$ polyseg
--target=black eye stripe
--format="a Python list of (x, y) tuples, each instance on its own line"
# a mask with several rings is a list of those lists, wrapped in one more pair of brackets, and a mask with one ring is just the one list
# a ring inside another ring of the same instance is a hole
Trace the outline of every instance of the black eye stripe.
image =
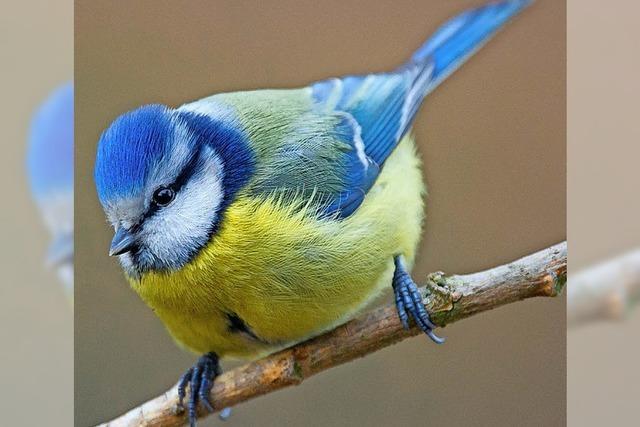
[[(201, 169), (204, 164), (201, 154), (202, 148), (199, 146), (182, 169), (172, 184), (167, 187), (173, 190), (176, 196), (193, 175)], [(155, 203), (150, 203), (149, 207), (144, 213), (138, 223), (132, 228), (139, 229), (145, 220), (153, 216), (156, 212), (163, 207)]]
[(190, 179), (197, 171), (201, 169), (204, 164), (201, 154), (202, 150), (200, 146), (194, 153), (178, 175), (174, 181), (169, 187), (173, 189), (177, 194), (181, 189)]

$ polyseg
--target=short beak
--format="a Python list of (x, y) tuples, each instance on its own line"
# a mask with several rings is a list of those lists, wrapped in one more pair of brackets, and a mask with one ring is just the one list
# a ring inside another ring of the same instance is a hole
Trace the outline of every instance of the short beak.
[(73, 261), (74, 245), (73, 234), (69, 233), (64, 234), (56, 237), (49, 247), (47, 252), (46, 261), (48, 266), (52, 267), (56, 267), (65, 263)]
[(119, 227), (114, 236), (112, 240), (109, 252), (109, 256), (115, 256), (124, 254), (130, 251), (134, 244), (134, 239), (132, 234), (127, 230), (123, 227)]

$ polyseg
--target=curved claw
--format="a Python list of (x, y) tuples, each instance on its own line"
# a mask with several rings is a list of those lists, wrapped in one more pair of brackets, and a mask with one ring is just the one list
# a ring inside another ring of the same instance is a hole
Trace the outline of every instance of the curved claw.
[(184, 399), (186, 396), (186, 388), (189, 384), (189, 398), (187, 411), (189, 420), (189, 426), (196, 427), (197, 411), (198, 403), (201, 403), (208, 411), (213, 412), (214, 408), (209, 396), (215, 379), (221, 372), (218, 356), (214, 353), (207, 353), (198, 359), (195, 365), (185, 372), (180, 379), (178, 385), (179, 407), (184, 409)]
[(447, 340), (443, 337), (441, 337), (437, 335), (431, 330), (425, 330), (427, 331), (422, 330), (431, 338), (431, 340), (437, 344), (442, 344)]
[(210, 395), (209, 393), (213, 385), (213, 380), (217, 375), (214, 370), (212, 364), (208, 364), (204, 366), (202, 382), (199, 389), (198, 396), (199, 401), (204, 405), (209, 412), (214, 412), (213, 406), (210, 400)]
[(178, 384), (178, 391), (179, 401), (178, 405), (180, 409), (184, 409), (184, 399), (186, 396), (186, 387), (190, 381), (193, 372), (193, 368), (188, 369), (181, 377)]
[(438, 344), (444, 343), (445, 339), (438, 336), (432, 331), (436, 326), (431, 320), (429, 314), (424, 306), (422, 296), (418, 288), (407, 271), (401, 256), (398, 256), (394, 259), (396, 268), (394, 273), (392, 285), (394, 290), (396, 306), (401, 323), (405, 329), (409, 329), (409, 317), (411, 317), (419, 328), (433, 341)]
[(188, 415), (190, 423), (190, 427), (195, 427), (196, 424), (197, 406), (199, 399), (199, 395), (202, 378), (202, 366), (198, 363), (194, 368), (190, 381), (190, 398), (188, 404)]
[(231, 415), (231, 408), (229, 407), (222, 409), (221, 412), (219, 414), (219, 419), (223, 421), (226, 421)]

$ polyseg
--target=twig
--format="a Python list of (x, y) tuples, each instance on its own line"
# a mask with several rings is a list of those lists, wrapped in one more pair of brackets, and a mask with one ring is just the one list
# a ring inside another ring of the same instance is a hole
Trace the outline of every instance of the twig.
[(598, 320), (618, 320), (624, 318), (634, 304), (640, 300), (640, 250), (636, 250), (573, 274), (567, 294), (567, 317), (569, 326), (576, 326)]
[[(210, 398), (219, 409), (232, 406), (258, 396), (300, 383), (307, 378), (332, 367), (345, 363), (420, 333), (419, 329), (414, 327), (407, 331), (402, 328), (394, 305), (387, 305), (365, 314), (325, 334), (264, 358), (229, 371), (217, 378)], [(478, 313), (527, 298), (541, 296), (550, 297), (558, 295), (562, 290), (566, 281), (566, 241), (514, 262), (478, 273), (446, 277), (440, 272), (429, 276), (426, 286), (422, 289), (427, 295), (425, 302), (436, 324), (443, 326)], [(175, 386), (164, 394), (137, 407), (120, 417), (102, 425), (111, 427), (132, 426), (183, 426), (186, 422), (185, 414), (177, 411), (177, 390)], [(205, 411), (201, 408), (199, 417), (206, 416)]]

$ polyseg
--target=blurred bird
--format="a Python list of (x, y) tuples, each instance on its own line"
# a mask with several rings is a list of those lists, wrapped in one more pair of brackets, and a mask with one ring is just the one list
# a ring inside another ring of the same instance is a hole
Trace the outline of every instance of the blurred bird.
[(73, 299), (73, 257), (74, 253), (73, 238), (73, 151), (74, 99), (72, 82), (68, 82), (54, 90), (37, 110), (31, 122), (27, 158), (27, 168), (32, 196), (35, 200), (52, 239), (47, 256), (47, 263), (56, 269), (69, 297)]
[(462, 13), (447, 22), (403, 65), (392, 72), (327, 79), (300, 89), (224, 93), (173, 108), (160, 105), (147, 105), (118, 117), (101, 136), (96, 158), (95, 177), (99, 199), (115, 231), (109, 254), (118, 256), (132, 287), (161, 319), (178, 344), (203, 356), (178, 382), (181, 405), (190, 383), (189, 416), (193, 426), (198, 402), (213, 410), (208, 394), (216, 376), (220, 374), (219, 357), (255, 358), (318, 334), (348, 320), (390, 284), (393, 288), (399, 317), (406, 329), (413, 322), (435, 341), (440, 343), (410, 271), (421, 232), (424, 186), (410, 128), (424, 98), (530, 1), (501, 1)]

